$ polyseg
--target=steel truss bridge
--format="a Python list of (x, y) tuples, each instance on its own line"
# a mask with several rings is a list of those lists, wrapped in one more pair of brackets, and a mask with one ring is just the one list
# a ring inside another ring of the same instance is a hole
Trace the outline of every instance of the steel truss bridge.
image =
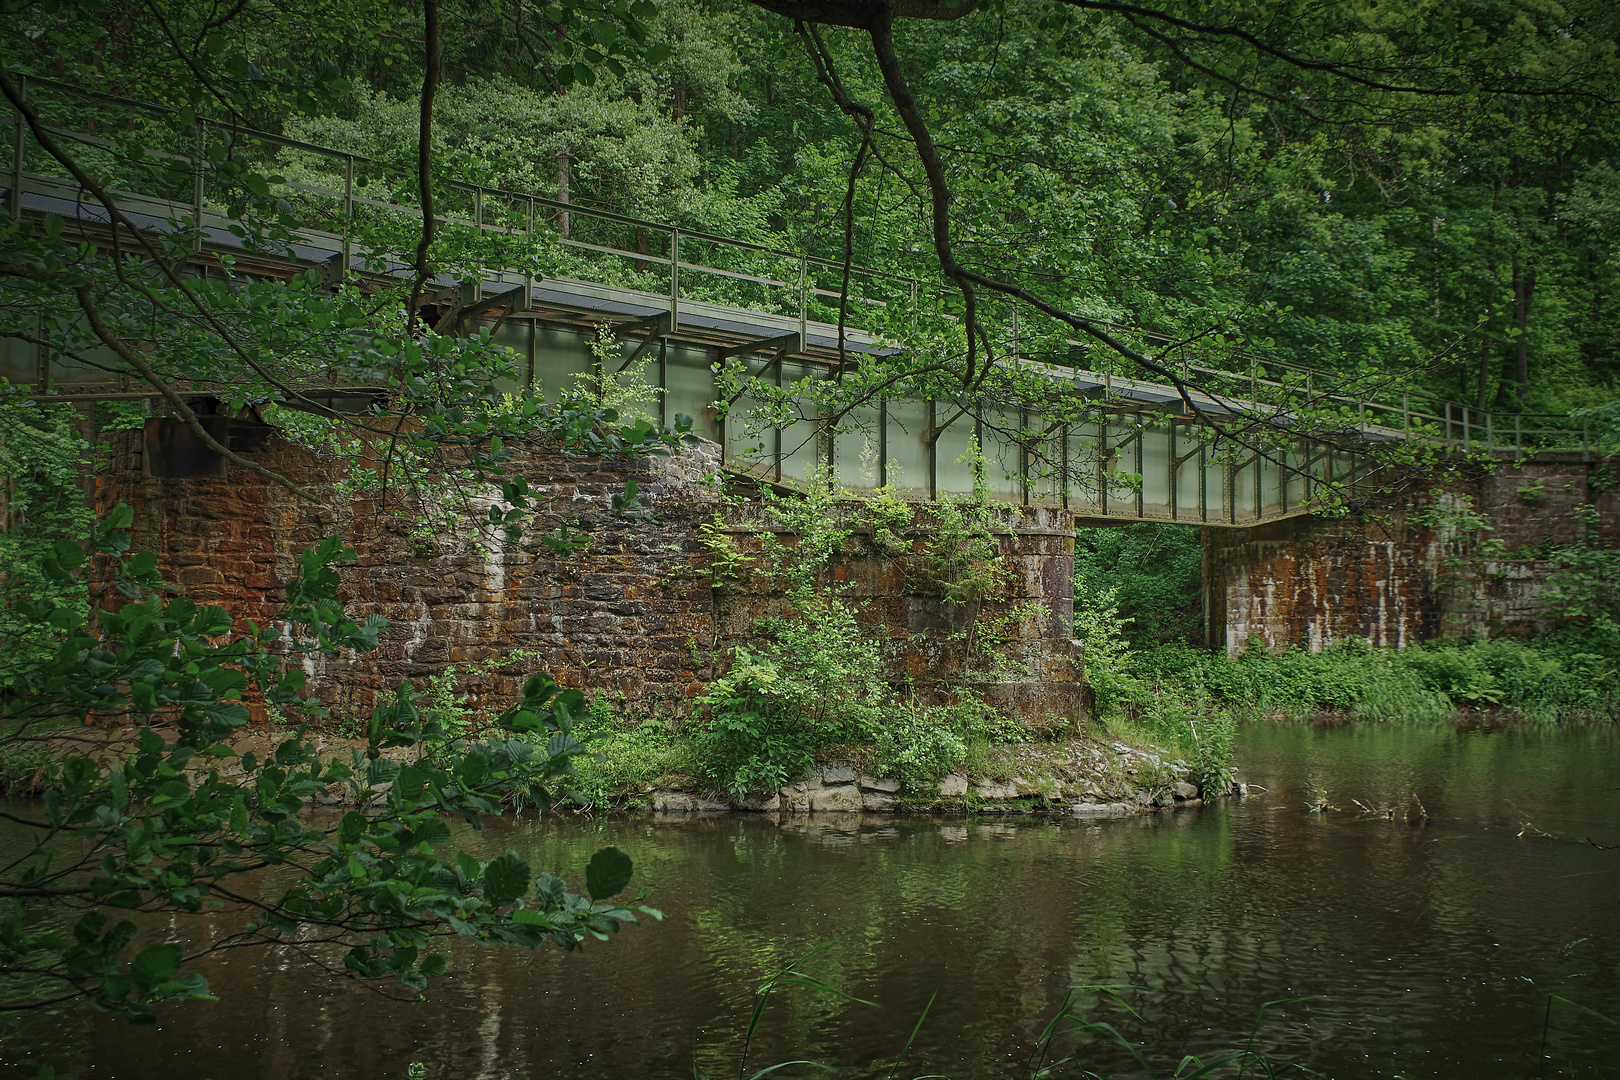
[[(1587, 433), (1559, 418), (1492, 413), (1400, 392), (1367, 396), (1328, 374), (1252, 356), (1240, 373), (1179, 362), (1182, 378), (1207, 390), (1183, 396), (1176, 388), (1085, 367), (1082, 345), (1013, 325), (1001, 344), (1015, 359), (1090, 401), (1084, 421), (1054, 430), (1032, 411), (895, 396), (849, 412), (835, 434), (812, 421), (783, 428), (748, 422), (759, 403), (746, 389), (721, 411), (715, 371), (730, 357), (741, 361), (749, 379), (782, 387), (897, 348), (854, 326), (865, 312), (896, 306), (916, 319), (948, 320), (939, 285), (856, 266), (846, 300), (843, 264), (538, 196), (458, 183), (439, 193), (441, 227), (486, 239), (542, 242), (563, 271), (546, 277), (486, 266), (471, 281), (437, 280), (423, 302), (457, 312), (460, 331), (489, 327), (495, 342), (515, 350), (524, 381), (552, 394), (597, 369), (591, 341), (604, 324), (619, 338), (623, 367), (646, 358), (661, 420), (690, 414), (698, 434), (719, 443), (729, 472), (794, 487), (831, 465), (843, 486), (859, 492), (885, 486), (908, 497), (931, 499), (988, 489), (990, 498), (1007, 503), (1063, 507), (1084, 519), (1247, 526), (1310, 512), (1322, 487), (1353, 487), (1366, 470), (1366, 449), (1375, 443), (1416, 438), (1487, 451), (1577, 450), (1591, 454)], [(232, 272), (284, 277), (316, 267), (332, 281), (407, 272), (398, 261), (380, 267), (356, 249), (365, 223), (420, 218), (420, 209), (405, 197), (382, 197), (361, 182), (376, 166), (362, 155), (198, 120), (193, 144), (141, 151), (157, 168), (112, 169), (111, 197), (131, 224), (158, 235), (200, 226), (188, 273), (221, 275), (221, 254), (234, 257)], [(232, 230), (228, 189), (205, 149), (209, 130), (265, 171), (287, 173), (286, 193), (314, 224), (274, 251), (251, 249)], [(13, 220), (59, 216), (75, 233), (104, 243), (111, 229), (107, 212), (38, 147), (16, 114), (10, 177), (0, 194)], [(119, 365), (110, 351), (86, 365), (17, 339), (0, 339), (0, 376), (48, 401), (158, 400), (145, 383), (106, 371)], [(1290, 402), (1335, 410), (1346, 434), (1327, 443), (1303, 438), (1281, 452), (1243, 454), (1209, 436), (1211, 425), (1286, 412)], [(93, 106), (121, 116), (152, 117), (161, 108), (30, 79), (30, 100)], [(364, 409), (376, 395), (370, 387), (308, 387), (307, 394), (337, 409)], [(55, 137), (114, 159), (129, 149), (107, 136), (53, 126)], [(840, 350), (839, 304), (850, 314)], [(971, 463), (976, 444), (985, 467)]]

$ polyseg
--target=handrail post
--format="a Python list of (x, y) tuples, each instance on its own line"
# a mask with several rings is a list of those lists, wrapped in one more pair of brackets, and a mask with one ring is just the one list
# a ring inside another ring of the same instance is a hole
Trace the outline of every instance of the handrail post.
[(1467, 407), (1463, 406), (1461, 411), (1462, 429), (1462, 447), (1465, 452), (1470, 448), (1470, 436), (1469, 411)]
[(205, 194), (206, 128), (206, 122), (199, 118), (197, 122), (197, 135), (193, 174), (193, 225), (194, 231), (193, 244), (194, 250), (200, 253), (202, 245), (202, 217)]
[[(478, 250), (482, 250), (483, 228), (483, 189), (481, 185), (474, 188), (474, 209), (475, 245)], [(484, 266), (481, 261), (476, 259), (474, 269), (478, 279), (475, 285), (475, 297), (482, 299), (482, 283)], [(504, 273), (497, 271), (497, 277), (504, 278)]]
[(1486, 437), (1486, 448), (1488, 454), (1493, 452), (1493, 412), (1487, 411), (1485, 415)]
[[(22, 213), (22, 179), (24, 168), (25, 136), (26, 127), (23, 115), (20, 109), (14, 109), (15, 119), (15, 128), (9, 199), (10, 218), (14, 222), (19, 221)], [(19, 95), (26, 101), (27, 89), (27, 77), (18, 76)]]
[[(525, 262), (527, 269), (525, 275), (525, 286), (526, 290), (524, 298), (525, 308), (533, 304), (535, 279), (532, 269), (533, 243), (533, 236), (535, 229), (535, 200), (532, 195), (527, 198), (527, 226), (526, 237), (529, 247)], [(532, 378), (532, 358), (531, 360), (531, 380)]]
[(1409, 434), (1411, 427), (1410, 391), (1403, 392), (1403, 430)]
[(671, 228), (670, 235), (670, 330), (672, 334), (679, 326), (679, 229)]
[(799, 331), (801, 346), (807, 348), (808, 287), (807, 258), (801, 255), (799, 259)]
[(1514, 418), (1514, 428), (1515, 448), (1516, 452), (1522, 450), (1521, 416), (1516, 414)]
[(346, 280), (350, 272), (353, 246), (352, 236), (353, 206), (354, 155), (345, 154), (345, 173), (343, 215), (342, 264), (339, 277), (340, 281)]

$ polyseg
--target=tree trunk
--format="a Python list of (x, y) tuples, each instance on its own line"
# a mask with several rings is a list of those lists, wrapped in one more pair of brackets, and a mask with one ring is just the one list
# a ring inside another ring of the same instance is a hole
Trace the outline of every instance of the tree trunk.
[(1529, 384), (1527, 328), (1535, 285), (1535, 271), (1531, 268), (1522, 268), (1520, 261), (1516, 256), (1514, 264), (1514, 278), (1513, 285), (1517, 336), (1510, 372), (1504, 372), (1504, 379), (1511, 377), (1517, 386), (1518, 396), (1521, 402), (1527, 397)]
[[(1482, 411), (1487, 409), (1492, 347), (1491, 333), (1493, 325), (1497, 282), (1496, 263), (1496, 217), (1503, 183), (1500, 178), (1494, 187), (1488, 233), (1486, 306), (1478, 374), (1477, 408)], [(1498, 391), (1499, 405), (1502, 390), (1499, 386)]]
[[(570, 201), (569, 191), (570, 173), (570, 154), (566, 149), (558, 155), (557, 190), (557, 201), (567, 205)], [(570, 238), (570, 213), (564, 209), (558, 212), (558, 232), (563, 239)]]

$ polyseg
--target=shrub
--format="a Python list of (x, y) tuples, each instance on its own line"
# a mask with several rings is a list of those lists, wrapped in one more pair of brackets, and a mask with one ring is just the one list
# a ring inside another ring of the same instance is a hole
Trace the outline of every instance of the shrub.
[(711, 709), (703, 756), (706, 777), (739, 797), (776, 788), (810, 768), (820, 747), (834, 743), (862, 741), (879, 731), (884, 702), (890, 697), (876, 643), (861, 631), (851, 607), (835, 597), (801, 593), (794, 599), (794, 617), (762, 619), (758, 625), (768, 642), (758, 650), (739, 645), (733, 652), (730, 670), (712, 682), (699, 702)]

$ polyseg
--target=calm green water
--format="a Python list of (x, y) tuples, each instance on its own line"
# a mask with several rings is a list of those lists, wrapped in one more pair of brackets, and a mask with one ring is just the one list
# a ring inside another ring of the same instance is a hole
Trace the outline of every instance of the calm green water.
[[(1620, 732), (1615, 729), (1253, 726), (1242, 733), (1242, 777), (1269, 790), (1244, 801), (1130, 821), (718, 816), (679, 820), (519, 821), (485, 831), (487, 853), (514, 847), (534, 864), (578, 873), (590, 851), (609, 842), (628, 850), (669, 918), (578, 954), (462, 951), (426, 1002), (399, 1002), (325, 978), (291, 956), (242, 952), (207, 971), (221, 1002), (172, 1009), (155, 1031), (78, 1013), (27, 1020), (0, 1044), (6, 1075), (32, 1076), (41, 1059), (70, 1076), (140, 1078), (403, 1078), (412, 1061), (437, 1078), (660, 1077), (733, 1076), (754, 986), (785, 962), (845, 934), (807, 969), (876, 1007), (791, 992), (772, 1001), (749, 1064), (805, 1057), (883, 1077), (930, 995), (939, 996), (901, 1076), (1016, 1077), (1041, 1026), (1071, 983), (1130, 984), (1141, 1019), (1098, 1005), (1168, 1075), (1180, 1055), (1227, 1048), (1245, 1040), (1261, 1002), (1306, 995), (1311, 999), (1267, 1012), (1257, 1043), (1338, 1080), (1362, 1078), (1609, 1077), (1620, 1075), (1620, 1027), (1559, 998), (1620, 1020), (1620, 855), (1586, 843), (1620, 844)], [(1430, 818), (1409, 823), (1360, 813), (1353, 803), (1406, 805), (1416, 792)], [(1088, 1066), (1115, 1076), (1140, 1075), (1117, 1050), (1083, 1046)], [(1318, 788), (1338, 810), (1311, 814), (1306, 804)]]

